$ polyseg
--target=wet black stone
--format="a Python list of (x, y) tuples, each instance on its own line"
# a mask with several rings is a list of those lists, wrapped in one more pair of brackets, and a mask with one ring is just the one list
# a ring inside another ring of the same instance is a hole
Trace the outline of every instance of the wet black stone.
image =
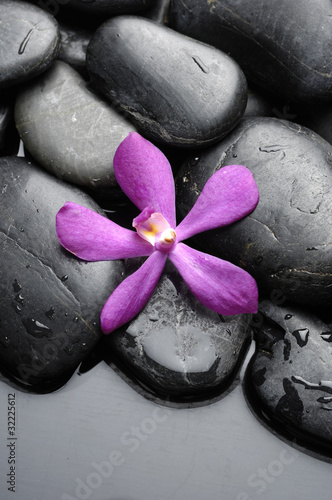
[[(255, 327), (256, 351), (248, 366), (245, 377), (248, 400), (259, 418), (286, 438), (323, 455), (332, 456), (332, 430), (330, 425), (332, 404), (332, 381), (331, 372), (332, 346), (324, 341), (321, 335), (332, 334), (332, 330), (313, 312), (307, 312), (298, 306), (278, 306), (265, 299), (260, 306), (260, 324)], [(307, 343), (300, 345), (294, 335), (295, 331), (308, 331)], [(270, 329), (271, 321), (284, 331), (284, 339), (274, 335), (274, 331)], [(289, 346), (287, 359), (284, 356), (284, 348), (286, 340)]]
[(131, 131), (135, 130), (134, 126), (106, 102), (89, 90), (86, 82), (82, 76), (67, 64), (61, 61), (56, 61), (49, 70), (35, 79), (20, 92), (17, 98), (15, 108), (15, 120), (17, 128), (26, 148), (41, 165), (58, 177), (79, 185), (102, 191), (119, 190), (115, 177), (113, 167), (113, 157), (118, 146)]
[(99, 207), (86, 195), (79, 190), (55, 178), (24, 158), (8, 157), (0, 159), (0, 199), (1, 209), (0, 232), (1, 266), (0, 297), (0, 358), (1, 370), (20, 385), (36, 391), (50, 391), (62, 385), (97, 344), (103, 335), (99, 326), (99, 317), (102, 306), (115, 287), (121, 280), (122, 265), (120, 261), (88, 263), (79, 260), (61, 247), (55, 233), (55, 214), (67, 200), (71, 200), (98, 211)]
[(206, 146), (219, 140), (224, 136), (237, 124), (245, 109), (247, 98), (247, 87), (245, 77), (237, 64), (225, 54), (212, 47), (197, 42), (153, 21), (134, 16), (119, 16), (108, 21), (99, 28), (91, 39), (87, 52), (87, 66), (94, 87), (113, 102), (116, 107), (126, 113), (141, 133), (152, 140), (166, 144), (184, 147), (197, 147)]
[(128, 324), (106, 337), (106, 359), (119, 364), (123, 372), (129, 374), (142, 384), (159, 395), (173, 399), (205, 399), (214, 394), (219, 394), (228, 388), (233, 381), (247, 348), (251, 333), (251, 315), (238, 315), (223, 317), (205, 307), (194, 298), (174, 267), (168, 262), (164, 272), (149, 302), (137, 317)]
[(204, 151), (197, 157), (189, 157), (177, 176), (178, 210), (181, 217), (186, 215), (197, 198), (205, 183), (216, 170), (226, 165), (237, 164), (245, 165), (252, 171), (260, 193), (260, 200), (255, 210), (247, 217), (231, 225), (198, 236), (195, 241), (206, 251), (217, 255), (245, 268), (257, 281), (261, 292), (267, 293), (270, 298), (281, 304), (288, 298), (297, 302), (322, 305), (330, 305), (332, 298), (331, 280), (332, 276), (332, 221), (331, 217), (332, 191), (332, 146), (308, 129), (292, 123), (271, 118), (251, 118), (245, 120), (219, 144)]
[(215, 46), (229, 54), (239, 63), (249, 79), (278, 94), (284, 94), (295, 100), (311, 102), (319, 100), (332, 100), (332, 84), (331, 80), (332, 64), (330, 55), (332, 46), (331, 25), (331, 7), (323, 0), (296, 0), (283, 3), (281, 9), (278, 1), (261, 2), (225, 0), (202, 1), (198, 0), (171, 0), (170, 19), (170, 26), (187, 35)]
[(0, 18), (1, 26), (0, 49), (0, 88), (8, 87), (25, 81), (45, 71), (51, 64), (57, 55), (60, 48), (60, 34), (57, 22), (53, 17), (38, 7), (22, 1), (12, 0), (1, 0), (0, 5)]

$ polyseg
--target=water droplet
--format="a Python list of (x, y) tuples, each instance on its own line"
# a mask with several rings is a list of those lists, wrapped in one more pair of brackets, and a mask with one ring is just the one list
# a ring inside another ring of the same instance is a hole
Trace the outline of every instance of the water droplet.
[(296, 339), (297, 343), (300, 347), (304, 347), (307, 344), (309, 336), (309, 329), (307, 328), (301, 328), (303, 329), (299, 329), (292, 332), (292, 334)]
[(77, 317), (76, 315), (73, 320), (75, 322), (73, 323), (78, 323), (79, 319), (78, 315)]
[(54, 320), (55, 311), (54, 307), (50, 306), (52, 307), (47, 311), (46, 310), (45, 314), (49, 319)]
[(13, 309), (14, 307), (15, 312), (20, 313), (22, 310), (22, 308), (17, 304), (12, 303)]
[(21, 289), (21, 287), (17, 280), (18, 279), (14, 279), (13, 286), (14, 292), (16, 292), (16, 293), (20, 291)]
[(68, 277), (69, 276), (65, 275), (60, 278), (62, 282), (64, 282), (68, 280)]
[(233, 154), (233, 158), (237, 158), (237, 154)]
[(22, 295), (20, 294), (16, 295), (15, 298), (16, 302), (17, 302), (22, 305), (24, 305), (24, 299)]
[(31, 265), (29, 264), (25, 266), (27, 267), (25, 268), (30, 269), (31, 267)]
[(24, 232), (24, 228), (21, 227), (20, 230), (20, 232)]
[(10, 342), (10, 340), (8, 336), (0, 336), (0, 343), (3, 347), (7, 348), (9, 346)]
[(320, 334), (321, 338), (325, 341), (329, 343), (331, 343), (332, 341), (332, 332), (324, 332)]
[(38, 321), (34, 319), (30, 318), (29, 318), (22, 320), (22, 321), (26, 329), (27, 333), (37, 338), (49, 337), (52, 333), (51, 329), (46, 326)]
[(190, 165), (195, 166), (199, 163), (200, 159), (200, 157), (198, 156), (194, 157), (190, 160)]
[(287, 320), (291, 319), (293, 315), (291, 314), (286, 314), (284, 318), (286, 320)]

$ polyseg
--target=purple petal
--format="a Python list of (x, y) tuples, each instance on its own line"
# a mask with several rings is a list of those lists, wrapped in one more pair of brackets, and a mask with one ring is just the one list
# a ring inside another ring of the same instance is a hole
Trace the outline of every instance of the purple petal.
[(131, 132), (126, 139), (123, 140), (116, 151), (113, 162), (116, 179), (122, 189), (132, 202), (142, 211), (147, 207), (153, 207), (155, 212), (160, 212), (174, 229), (175, 225), (175, 196), (174, 181), (171, 167), (167, 159), (164, 155), (158, 148), (135, 132)]
[(157, 284), (165, 264), (167, 256), (160, 252), (156, 251), (147, 259), (141, 267), (122, 282), (114, 291), (105, 304), (101, 313), (101, 327), (103, 332), (107, 334), (113, 331), (129, 321), (138, 314), (148, 301), (152, 294), (154, 289)]
[(223, 167), (210, 177), (192, 209), (182, 221), (176, 229), (178, 241), (181, 241), (201, 232), (230, 224), (242, 218), (254, 210), (259, 200), (259, 194), (257, 186), (250, 170), (243, 166), (237, 165), (232, 165)]
[(111, 260), (150, 255), (154, 250), (153, 246), (139, 236), (136, 232), (123, 228), (110, 220), (87, 208), (72, 202), (67, 202), (59, 211), (56, 216), (56, 232), (61, 245), (79, 258), (89, 261)]
[(206, 306), (220, 314), (229, 315), (244, 313), (253, 313), (257, 312), (258, 300), (258, 292), (255, 280), (244, 270), (228, 262), (193, 249), (182, 243), (178, 243), (174, 251), (168, 254), (170, 259), (177, 268), (193, 295)]

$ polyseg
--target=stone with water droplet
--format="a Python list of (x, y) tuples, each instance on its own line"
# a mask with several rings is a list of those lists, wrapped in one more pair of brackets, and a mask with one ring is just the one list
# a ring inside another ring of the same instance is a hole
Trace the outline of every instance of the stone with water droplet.
[(242, 70), (228, 55), (210, 46), (197, 42), (153, 21), (135, 16), (119, 16), (104, 23), (94, 34), (87, 49), (87, 66), (92, 85), (106, 97), (121, 112), (125, 113), (143, 135), (160, 143), (183, 147), (202, 147), (216, 142), (226, 135), (238, 122), (244, 113), (247, 100), (247, 84)]
[(39, 163), (57, 177), (85, 187), (107, 193), (113, 197), (121, 195), (115, 177), (113, 167), (113, 157), (118, 146), (122, 141), (135, 127), (119, 113), (89, 89), (83, 77), (67, 64), (57, 60), (50, 69), (19, 92), (15, 106), (15, 123), (25, 147)]
[(16, 0), (1, 0), (0, 22), (1, 26), (0, 49), (0, 88), (3, 88), (12, 86), (32, 78), (46, 70), (52, 63), (56, 57), (60, 48), (60, 32), (55, 18), (38, 7), (27, 2), (23, 2)]
[(140, 382), (159, 395), (166, 396), (181, 401), (182, 397), (188, 400), (203, 399), (222, 392), (231, 385), (246, 350), (251, 334), (250, 315), (221, 316), (205, 307), (192, 295), (174, 267), (168, 262), (164, 272), (149, 302), (133, 321), (104, 338), (108, 351), (106, 356), (109, 360), (121, 362), (121, 366), (124, 371), (135, 375)]
[(332, 146), (312, 131), (296, 124), (274, 118), (245, 118), (222, 142), (203, 151), (200, 156), (199, 168), (193, 167), (190, 156), (180, 170), (177, 179), (177, 202), (180, 216), (184, 217), (196, 201), (206, 182), (214, 172), (224, 166), (233, 164), (244, 165), (252, 171), (259, 190), (259, 203), (252, 213), (234, 224), (199, 235), (194, 239), (208, 253), (212, 253), (245, 268), (257, 280), (261, 293), (278, 294), (281, 301), (288, 299), (301, 303), (323, 305), (330, 305), (332, 301), (332, 221), (331, 217), (332, 195), (332, 168), (328, 159), (332, 152)]
[(254, 411), (272, 428), (291, 441), (297, 441), (319, 453), (330, 455), (332, 451), (332, 429), (330, 424), (332, 407), (332, 345), (323, 340), (325, 335), (332, 335), (326, 320), (331, 318), (331, 310), (313, 310), (309, 312), (298, 306), (285, 305), (281, 306), (265, 299), (260, 305), (255, 328), (256, 351), (247, 369), (245, 381), (248, 400)]
[(123, 264), (119, 261), (89, 263), (81, 261), (62, 248), (57, 239), (55, 229), (55, 215), (64, 203), (70, 200), (102, 213), (100, 209), (92, 199), (80, 190), (52, 176), (32, 162), (28, 162), (25, 158), (8, 157), (0, 159), (0, 186), (6, 180), (8, 187), (0, 199), (0, 251), (1, 255), (0, 270), (0, 316), (1, 320), (0, 357), (1, 370), (18, 384), (36, 391), (49, 391), (61, 386), (70, 376), (82, 360), (91, 352), (102, 337), (99, 322), (100, 311), (111, 292), (122, 279)]

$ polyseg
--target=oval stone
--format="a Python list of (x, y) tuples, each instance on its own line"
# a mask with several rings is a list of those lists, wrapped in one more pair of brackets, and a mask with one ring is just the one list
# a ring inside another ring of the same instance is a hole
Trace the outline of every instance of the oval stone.
[(134, 126), (122, 115), (88, 89), (87, 84), (83, 77), (67, 64), (57, 60), (52, 67), (45, 73), (26, 86), (18, 95), (15, 107), (15, 120), (17, 128), (26, 148), (41, 165), (58, 177), (76, 184), (102, 191), (119, 189), (115, 178), (113, 166), (113, 157), (119, 144), (131, 131), (135, 130)]
[(145, 308), (128, 324), (107, 336), (105, 340), (106, 346), (105, 355), (109, 362), (119, 364), (121, 371), (135, 377), (140, 383), (159, 395), (177, 401), (184, 401), (210, 398), (224, 392), (231, 385), (246, 352), (251, 335), (251, 315), (242, 314), (224, 317), (205, 307), (192, 295), (172, 264), (168, 262), (153, 294)]
[(172, 0), (170, 12), (170, 25), (173, 29), (192, 37), (215, 46), (229, 54), (239, 63), (249, 80), (255, 82), (279, 95), (281, 93), (293, 100), (312, 102), (332, 99), (332, 60), (330, 56), (332, 47), (332, 11), (331, 4), (325, 0), (294, 0), (281, 3), (276, 0), (265, 2), (246, 0), (237, 1), (231, 0)]
[(332, 406), (332, 328), (315, 313), (305, 311), (299, 307), (286, 306), (281, 307), (266, 300), (260, 306), (260, 311), (255, 320), (256, 351), (247, 368), (245, 379), (246, 396), (253, 410), (264, 423), (291, 441), (305, 446), (321, 454), (331, 456), (332, 448), (331, 412)]
[(108, 297), (121, 280), (123, 266), (120, 261), (94, 262), (84, 262), (63, 249), (57, 239), (55, 229), (55, 214), (67, 200), (74, 201), (101, 213), (99, 207), (83, 192), (55, 178), (24, 158), (6, 157), (0, 159), (0, 190), (1, 194), (0, 247), (1, 256), (0, 307), (0, 350), (1, 370), (20, 385), (35, 391), (50, 391), (62, 385), (96, 345), (103, 335), (99, 326), (100, 311)]
[(251, 170), (258, 186), (260, 197), (258, 205), (250, 215), (232, 225), (205, 233), (196, 238), (204, 250), (217, 255), (245, 268), (257, 280), (261, 293), (279, 293), (280, 297), (303, 303), (330, 304), (332, 299), (332, 220), (331, 216), (332, 198), (332, 146), (312, 131), (293, 123), (271, 118), (247, 118), (223, 141), (203, 152), (198, 156), (189, 158), (180, 170), (177, 181), (178, 208), (181, 215), (185, 216), (196, 200), (206, 182), (216, 170), (233, 163), (244, 165)]
[(206, 146), (219, 140), (229, 132), (238, 122), (244, 112), (247, 99), (247, 87), (245, 77), (237, 64), (225, 54), (214, 48), (197, 42), (153, 21), (133, 16), (122, 16), (108, 20), (98, 29), (90, 41), (87, 52), (87, 66), (93, 85), (127, 115), (141, 133), (152, 140), (166, 144), (184, 147), (197, 147)]
[(14, 0), (1, 0), (0, 5), (0, 23), (1, 27), (0, 48), (0, 88), (8, 87), (25, 81), (41, 73), (47, 69), (54, 60), (60, 48), (60, 34), (56, 20), (49, 14), (38, 7), (25, 2)]

